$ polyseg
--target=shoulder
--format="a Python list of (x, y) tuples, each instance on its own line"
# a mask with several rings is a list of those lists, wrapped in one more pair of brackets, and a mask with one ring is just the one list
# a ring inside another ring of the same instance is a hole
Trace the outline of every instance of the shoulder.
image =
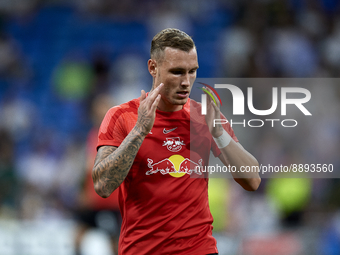
[(197, 102), (196, 101), (192, 99), (188, 99), (187, 103), (184, 106), (184, 110), (192, 123), (198, 124), (202, 125), (201, 124), (205, 125), (205, 116), (201, 114), (201, 103)]
[(201, 103), (196, 101), (192, 99), (189, 99), (188, 102), (190, 106), (191, 109), (201, 109)]
[(189, 114), (191, 115), (193, 114), (195, 115), (199, 113), (200, 115), (201, 111), (201, 103), (197, 102), (194, 100), (189, 98), (187, 102), (184, 106), (184, 110)]
[(125, 103), (115, 106), (109, 109), (107, 114), (111, 116), (118, 114), (129, 113), (134, 114), (132, 113), (137, 113), (139, 105), (139, 97), (138, 99), (134, 99)]
[(138, 115), (139, 99), (134, 99), (130, 101), (113, 107), (108, 110), (106, 114), (102, 123), (102, 126), (115, 126), (119, 122), (123, 123), (127, 121), (133, 121), (137, 119)]
[(109, 130), (112, 130), (118, 128), (122, 129), (124, 127), (129, 123), (132, 123), (137, 120), (138, 116), (139, 99), (134, 99), (130, 101), (113, 107), (108, 110), (102, 122), (101, 127), (101, 131), (105, 133)]

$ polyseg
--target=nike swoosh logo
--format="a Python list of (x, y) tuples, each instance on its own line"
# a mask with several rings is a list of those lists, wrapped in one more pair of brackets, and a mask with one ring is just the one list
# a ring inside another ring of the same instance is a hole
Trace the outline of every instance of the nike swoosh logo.
[(175, 130), (176, 129), (178, 128), (176, 126), (175, 128), (168, 130), (167, 131), (164, 127), (163, 132), (163, 134), (167, 134)]

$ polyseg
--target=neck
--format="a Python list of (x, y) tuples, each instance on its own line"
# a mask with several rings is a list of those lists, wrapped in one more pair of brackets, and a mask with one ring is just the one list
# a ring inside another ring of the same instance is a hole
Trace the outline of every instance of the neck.
[(166, 112), (173, 112), (177, 111), (182, 110), (184, 106), (182, 105), (175, 105), (168, 103), (165, 102), (161, 99), (157, 107), (158, 110)]

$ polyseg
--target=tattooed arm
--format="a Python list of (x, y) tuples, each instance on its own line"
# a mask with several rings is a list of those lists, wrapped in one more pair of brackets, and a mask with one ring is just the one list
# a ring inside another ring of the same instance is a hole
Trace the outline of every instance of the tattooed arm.
[(138, 117), (136, 125), (126, 137), (118, 148), (111, 146), (103, 146), (99, 148), (97, 154), (92, 172), (92, 176), (95, 190), (99, 196), (106, 198), (124, 181), (131, 167), (139, 149), (146, 135), (149, 133), (153, 126), (156, 114), (155, 112), (161, 97), (159, 91), (163, 84), (160, 84), (157, 88), (150, 92), (147, 98), (145, 91), (142, 91), (140, 99), (140, 105), (138, 109)]
[(135, 157), (146, 135), (138, 132), (136, 126), (125, 139), (119, 147), (107, 146), (103, 146), (99, 148), (95, 161), (95, 164), (92, 172), (92, 176), (94, 183), (94, 187), (97, 194), (104, 198), (109, 197), (112, 192), (123, 182), (129, 171), (133, 163)]

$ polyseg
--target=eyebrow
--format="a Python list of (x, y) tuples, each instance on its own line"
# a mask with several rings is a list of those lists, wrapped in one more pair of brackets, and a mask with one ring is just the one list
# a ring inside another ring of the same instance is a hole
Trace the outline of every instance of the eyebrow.
[[(174, 68), (170, 68), (169, 71), (184, 71), (187, 69), (180, 67), (172, 67)], [(191, 70), (196, 70), (200, 67), (198, 66), (195, 67), (190, 69)]]

